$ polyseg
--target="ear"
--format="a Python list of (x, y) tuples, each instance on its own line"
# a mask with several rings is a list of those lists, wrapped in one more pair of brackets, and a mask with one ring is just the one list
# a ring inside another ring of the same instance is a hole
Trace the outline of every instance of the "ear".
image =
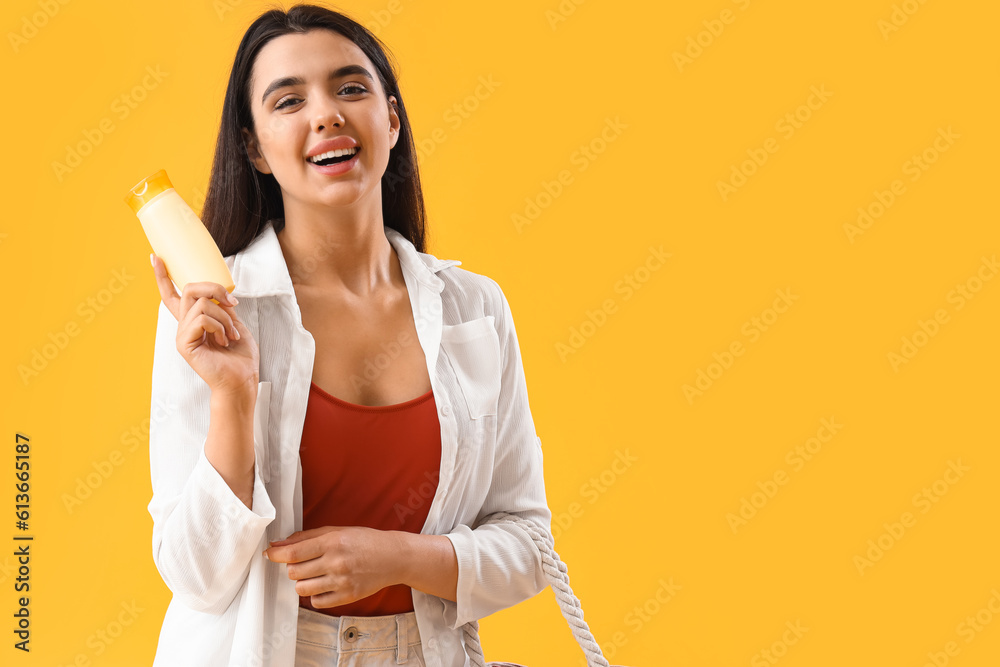
[(395, 146), (399, 138), (401, 123), (397, 110), (397, 101), (395, 97), (390, 95), (388, 99), (390, 132), (390, 149)]
[(244, 139), (246, 152), (251, 162), (258, 171), (269, 175), (271, 172), (266, 160), (262, 155), (260, 151), (259, 146), (255, 137), (246, 127), (241, 128)]

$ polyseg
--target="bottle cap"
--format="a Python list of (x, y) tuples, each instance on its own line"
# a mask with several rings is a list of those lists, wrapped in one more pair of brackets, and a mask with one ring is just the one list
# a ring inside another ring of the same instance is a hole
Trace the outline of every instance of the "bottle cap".
[(139, 210), (147, 203), (156, 196), (173, 187), (164, 169), (160, 170), (143, 179), (133, 187), (125, 198), (125, 202), (131, 207), (134, 213), (138, 214)]

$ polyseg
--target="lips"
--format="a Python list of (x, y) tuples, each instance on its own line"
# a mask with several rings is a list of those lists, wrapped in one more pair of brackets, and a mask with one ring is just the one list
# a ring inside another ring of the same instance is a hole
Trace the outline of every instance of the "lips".
[(306, 160), (311, 157), (335, 150), (359, 147), (357, 141), (348, 136), (342, 136), (322, 141), (310, 148), (306, 156)]
[(310, 166), (321, 174), (331, 176), (342, 174), (351, 170), (358, 162), (358, 157), (361, 151), (360, 147), (348, 160), (323, 166), (317, 164), (308, 160), (305, 160)]

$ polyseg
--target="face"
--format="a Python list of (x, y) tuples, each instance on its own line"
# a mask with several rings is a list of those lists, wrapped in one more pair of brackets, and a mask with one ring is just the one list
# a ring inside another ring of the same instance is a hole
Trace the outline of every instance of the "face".
[[(256, 132), (242, 128), (248, 154), (259, 172), (273, 174), (281, 189), (287, 217), (290, 210), (337, 206), (381, 206), (380, 180), (387, 167), (390, 150), (398, 140), (400, 121), (394, 107), (397, 98), (385, 95), (375, 68), (361, 49), (339, 33), (322, 29), (300, 34), (288, 34), (272, 39), (259, 51), (254, 64), (250, 88), (250, 104)], [(346, 171), (338, 167), (319, 168), (307, 159), (321, 143), (339, 137), (351, 137), (360, 148)], [(357, 69), (331, 77), (331, 73), (348, 66), (360, 66), (369, 76)], [(278, 81), (295, 76), (302, 82)]]

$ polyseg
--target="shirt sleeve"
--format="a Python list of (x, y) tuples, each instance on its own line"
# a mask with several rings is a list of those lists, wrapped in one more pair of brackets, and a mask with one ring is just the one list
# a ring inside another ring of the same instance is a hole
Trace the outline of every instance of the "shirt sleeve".
[(489, 515), (500, 511), (517, 515), (534, 523), (552, 544), (550, 511), (546, 500), (541, 442), (536, 433), (528, 402), (526, 382), (515, 327), (507, 299), (496, 282), (488, 279), (495, 291), (500, 316), (495, 319), (500, 342), (501, 360), (501, 386), (497, 412), (497, 435), (496, 456), (489, 489), (474, 526), (459, 525), (447, 535), (455, 548), (458, 561), (457, 602), (445, 605), (446, 620), (453, 629), (519, 603), (539, 593), (548, 586), (542, 567), (542, 556), (532, 538), (521, 526), (511, 522), (481, 524)]
[(266, 527), (277, 515), (255, 464), (252, 510), (240, 500), (204, 454), (210, 420), (210, 388), (179, 353), (176, 346), (177, 320), (161, 300), (159, 308), (153, 360), (149, 437), (151, 482), (153, 495), (147, 508), (153, 520), (152, 551), (155, 564), (164, 582), (177, 598), (193, 610), (221, 614), (229, 607), (247, 577), (253, 557), (261, 558)]

